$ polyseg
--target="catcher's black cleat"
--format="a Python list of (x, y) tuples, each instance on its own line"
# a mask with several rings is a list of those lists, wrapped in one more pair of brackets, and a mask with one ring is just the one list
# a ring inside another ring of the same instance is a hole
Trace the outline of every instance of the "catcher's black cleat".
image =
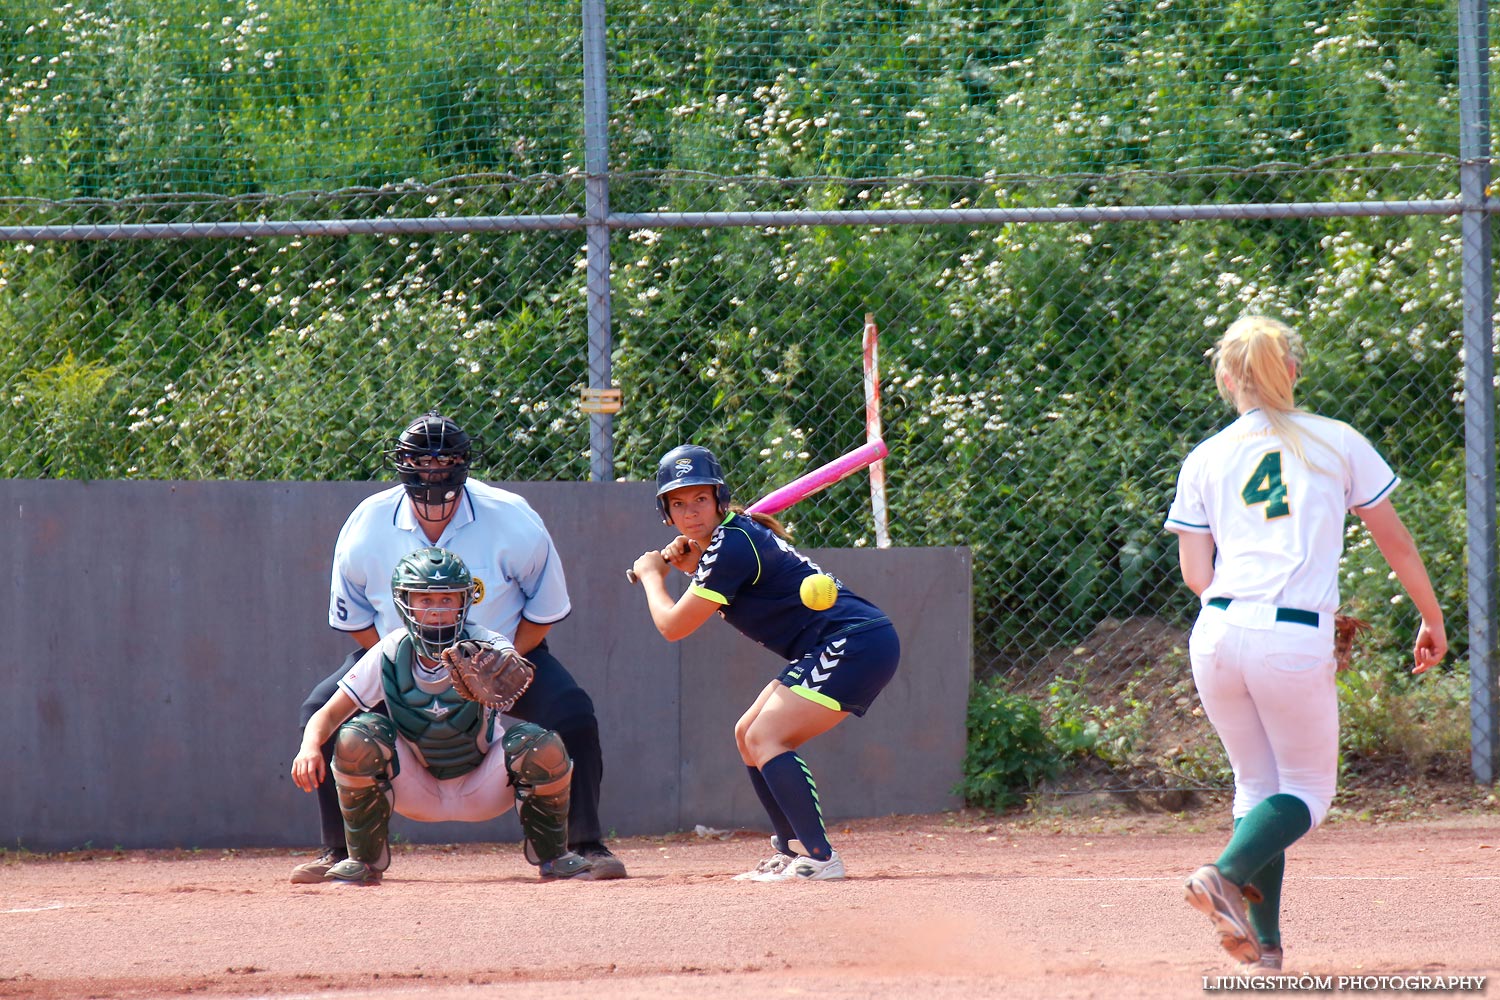
[(539, 867), (540, 875), (543, 880), (561, 880), (568, 879), (580, 881), (596, 880), (596, 876), (589, 861), (573, 851), (568, 851), (558, 857), (549, 861), (542, 862)]
[(330, 868), (323, 881), (329, 883), (367, 886), (380, 884), (383, 875), (382, 871), (362, 862), (347, 858)]
[(577, 845), (574, 850), (590, 862), (594, 873), (593, 880), (606, 880), (627, 878), (626, 869), (622, 861), (600, 842), (595, 841)]
[(290, 880), (293, 884), (312, 884), (321, 883), (332, 867), (347, 858), (347, 851), (343, 848), (325, 847), (317, 858), (294, 867)]

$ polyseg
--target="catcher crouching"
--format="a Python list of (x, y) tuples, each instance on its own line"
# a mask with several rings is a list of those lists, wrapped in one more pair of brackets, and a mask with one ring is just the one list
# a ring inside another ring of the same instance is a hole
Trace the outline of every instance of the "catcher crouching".
[(534, 670), (504, 635), (466, 623), (474, 595), (473, 577), (458, 555), (430, 546), (403, 557), (391, 577), (394, 601), (406, 628), (382, 638), (339, 682), (338, 690), (308, 722), (291, 774), (301, 789), (312, 793), (323, 778), (322, 744), (337, 730), (331, 767), (345, 826), (348, 858), (329, 869), (325, 881), (358, 884), (377, 884), (390, 863), (389, 824), (392, 811), (421, 822), (489, 820), (516, 806), (523, 832), (525, 855), (545, 879), (592, 879), (591, 862), (566, 848), (572, 763), (558, 734), (528, 722), (505, 729), (499, 717), (524, 694)]

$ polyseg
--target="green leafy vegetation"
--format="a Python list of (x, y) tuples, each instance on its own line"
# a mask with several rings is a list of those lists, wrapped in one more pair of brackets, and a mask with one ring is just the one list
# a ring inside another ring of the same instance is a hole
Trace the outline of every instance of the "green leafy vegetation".
[[(1232, 788), (1233, 776), (1222, 746), (1199, 703), (1186, 653), (1187, 634), (1156, 619), (1103, 624), (1079, 647), (1055, 651), (1041, 661), (1045, 669), (1016, 678), (989, 677), (974, 686), (968, 709), (968, 751), (959, 792), (970, 806), (1003, 810), (1046, 792), (1078, 788)], [(1447, 667), (1419, 677), (1409, 674), (1409, 661), (1383, 662), (1384, 654), (1357, 647), (1356, 666), (1337, 675), (1340, 709), (1340, 784), (1360, 799), (1363, 793), (1431, 783), (1461, 785), (1469, 780), (1469, 691), (1465, 672)]]
[(1044, 728), (1040, 707), (1031, 699), (1005, 691), (1003, 686), (989, 681), (977, 687), (971, 698), (968, 713), (968, 741), (963, 780), (958, 791), (968, 804), (996, 809), (1016, 804), (1044, 779), (1055, 776), (1063, 766), (1063, 750)]

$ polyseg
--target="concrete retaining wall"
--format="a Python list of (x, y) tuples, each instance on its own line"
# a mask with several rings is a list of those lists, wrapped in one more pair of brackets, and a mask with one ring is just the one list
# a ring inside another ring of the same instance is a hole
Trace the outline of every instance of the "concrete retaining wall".
[[(316, 804), (292, 784), (288, 770), (298, 745), (297, 710), (310, 687), (338, 666), (350, 642), (326, 626), (329, 566), (336, 533), (353, 506), (384, 483), (113, 482), (0, 481), (0, 537), (11, 568), (1, 617), (7, 636), (0, 684), (0, 838), (11, 848), (272, 846), (316, 844)], [(596, 701), (606, 762), (602, 816), (614, 835), (663, 833), (695, 826), (764, 829), (764, 818), (733, 745), (732, 725), (782, 663), (717, 620), (677, 645), (662, 641), (623, 571), (638, 553), (670, 537), (652, 517), (652, 486), (642, 483), (500, 483), (526, 496), (547, 521), (567, 568), (574, 613), (553, 629), (548, 644)], [(889, 612), (902, 635), (904, 659), (896, 678), (864, 719), (850, 720), (807, 747), (828, 820), (955, 808), (970, 670), (971, 597), (968, 549), (808, 550), (808, 554)], [(488, 824), (395, 822), (394, 832), (416, 843), (519, 840), (512, 815)]]

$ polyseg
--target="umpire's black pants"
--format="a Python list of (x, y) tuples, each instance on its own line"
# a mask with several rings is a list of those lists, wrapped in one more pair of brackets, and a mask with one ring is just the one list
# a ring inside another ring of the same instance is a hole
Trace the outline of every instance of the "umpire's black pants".
[[(530, 687), (506, 715), (559, 733), (573, 761), (569, 817), (569, 848), (603, 840), (598, 811), (603, 767), (597, 720), (592, 700), (560, 662), (549, 652), (545, 640), (526, 655), (537, 669)], [(325, 777), (317, 789), (323, 846), (342, 849), (345, 843), (343, 820), (331, 771), (325, 769)], [(359, 649), (348, 656), (337, 672), (320, 682), (302, 705), (301, 717), (302, 728), (336, 691), (338, 683), (365, 652)], [(322, 745), (325, 764), (332, 760), (334, 737)], [(376, 710), (386, 711), (383, 702)]]

